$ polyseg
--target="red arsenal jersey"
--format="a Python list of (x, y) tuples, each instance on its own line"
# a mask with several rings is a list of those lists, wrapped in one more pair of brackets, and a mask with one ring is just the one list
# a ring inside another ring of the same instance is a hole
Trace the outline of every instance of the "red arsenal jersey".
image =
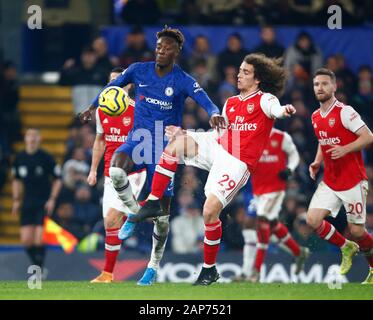
[(96, 114), (96, 128), (97, 134), (102, 134), (106, 145), (104, 157), (105, 169), (105, 176), (109, 177), (109, 172), (110, 164), (112, 156), (116, 149), (126, 141), (127, 136), (133, 125), (134, 111), (134, 106), (130, 104), (125, 112), (118, 116), (108, 116), (97, 107)]
[(245, 97), (239, 95), (228, 98), (224, 107), (223, 113), (227, 122), (227, 129), (219, 140), (224, 149), (234, 156), (247, 164), (250, 172), (253, 172), (266, 145), (275, 120), (271, 116), (271, 109), (273, 105), (280, 105), (278, 99), (274, 96), (268, 93), (264, 93), (259, 90)]
[(269, 139), (260, 158), (255, 170), (251, 176), (252, 189), (254, 195), (259, 195), (278, 191), (282, 191), (286, 189), (286, 182), (279, 177), (279, 173), (287, 167), (287, 154), (283, 148), (285, 133), (279, 130), (273, 128)]
[(367, 177), (362, 157), (362, 151), (350, 153), (339, 159), (331, 160), (331, 153), (325, 152), (335, 145), (344, 146), (354, 141), (359, 137), (354, 133), (365, 125), (360, 116), (351, 106), (347, 106), (340, 102), (335, 100), (326, 113), (322, 114), (321, 109), (316, 110), (312, 115), (312, 122), (315, 133), (321, 147), (324, 163), (324, 175), (323, 180), (330, 188), (336, 191), (344, 191), (352, 188), (363, 180), (367, 180)]

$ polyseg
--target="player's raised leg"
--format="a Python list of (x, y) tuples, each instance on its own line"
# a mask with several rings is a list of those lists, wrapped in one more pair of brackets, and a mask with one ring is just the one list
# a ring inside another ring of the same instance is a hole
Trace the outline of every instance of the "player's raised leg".
[(133, 235), (135, 224), (148, 218), (156, 217), (168, 214), (161, 209), (161, 203), (160, 199), (166, 191), (167, 187), (170, 183), (176, 171), (178, 160), (180, 156), (194, 157), (198, 149), (196, 142), (189, 135), (180, 135), (171, 141), (166, 147), (161, 157), (160, 163), (156, 166), (152, 182), (151, 192), (146, 203), (145, 204), (136, 215), (130, 215), (120, 231), (120, 238), (123, 240), (127, 239)]

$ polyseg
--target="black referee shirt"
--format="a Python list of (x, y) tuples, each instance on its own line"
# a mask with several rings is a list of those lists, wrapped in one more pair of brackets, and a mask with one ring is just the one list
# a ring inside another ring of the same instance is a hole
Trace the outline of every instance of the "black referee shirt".
[(22, 181), (24, 186), (23, 202), (23, 206), (26, 206), (45, 203), (48, 199), (50, 195), (52, 182), (55, 178), (60, 178), (61, 174), (60, 168), (56, 163), (53, 157), (47, 152), (41, 149), (39, 149), (35, 154), (28, 154), (24, 151), (17, 154), (12, 169), (14, 177), (18, 180)]

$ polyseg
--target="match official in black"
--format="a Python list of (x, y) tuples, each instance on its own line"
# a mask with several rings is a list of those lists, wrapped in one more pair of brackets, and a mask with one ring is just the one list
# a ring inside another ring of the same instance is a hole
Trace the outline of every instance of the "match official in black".
[(33, 128), (27, 130), (25, 136), (25, 150), (17, 154), (12, 168), (13, 174), (12, 190), (13, 194), (13, 203), (12, 214), (16, 215), (20, 213), (20, 234), (21, 240), (32, 263), (43, 268), (45, 253), (45, 247), (42, 240), (44, 217), (53, 213), (58, 195), (62, 186), (62, 182), (60, 178), (61, 172), (60, 168), (50, 154), (40, 148), (41, 138), (39, 130)]

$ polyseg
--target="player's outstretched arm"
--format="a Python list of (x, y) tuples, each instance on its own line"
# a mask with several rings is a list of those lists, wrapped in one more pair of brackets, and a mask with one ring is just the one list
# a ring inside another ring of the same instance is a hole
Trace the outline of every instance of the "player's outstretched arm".
[(269, 93), (264, 93), (260, 101), (261, 108), (268, 117), (278, 119), (290, 117), (296, 113), (296, 111), (295, 107), (290, 104), (289, 104), (282, 106), (279, 101), (277, 97)]
[(351, 143), (343, 146), (335, 145), (326, 151), (327, 153), (331, 153), (331, 159), (335, 160), (344, 157), (346, 154), (354, 152), (360, 151), (366, 147), (370, 144), (373, 143), (373, 135), (370, 129), (365, 125), (359, 129), (354, 134), (358, 135), (358, 139), (357, 139)]

